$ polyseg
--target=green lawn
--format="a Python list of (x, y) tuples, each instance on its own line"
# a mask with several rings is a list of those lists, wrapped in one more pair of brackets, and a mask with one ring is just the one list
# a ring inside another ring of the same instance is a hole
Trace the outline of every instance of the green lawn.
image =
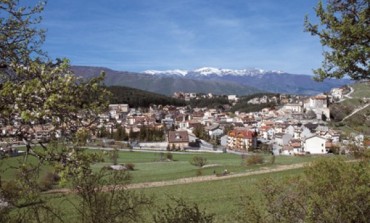
[[(118, 163), (122, 164), (131, 163), (135, 165), (135, 170), (130, 172), (133, 178), (132, 183), (159, 181), (171, 180), (188, 177), (193, 177), (199, 174), (199, 168), (190, 164), (190, 162), (194, 156), (199, 156), (207, 158), (207, 165), (200, 169), (202, 175), (212, 175), (215, 173), (221, 173), (226, 169), (232, 173), (238, 173), (247, 171), (252, 169), (256, 169), (264, 167), (273, 167), (270, 163), (271, 155), (263, 155), (265, 159), (265, 164), (260, 165), (248, 166), (244, 165), (240, 155), (224, 153), (219, 154), (213, 153), (172, 153), (173, 161), (161, 161), (161, 154), (156, 152), (134, 152), (120, 151), (119, 154)], [(13, 178), (17, 171), (23, 160), (23, 156), (19, 156), (0, 160), (1, 164), (0, 165), (2, 180), (8, 180)], [(297, 163), (308, 162), (316, 158), (315, 156), (295, 157), (281, 156), (277, 156), (274, 165), (287, 165)], [(93, 169), (97, 170), (104, 166), (108, 166), (112, 164), (111, 160), (106, 155), (105, 162), (98, 163), (93, 165)], [(42, 168), (41, 176), (47, 172), (52, 170), (52, 167), (45, 165)], [(27, 162), (36, 163), (37, 161), (34, 157), (30, 156)], [(88, 150), (88, 152), (102, 152), (95, 150)], [(165, 157), (167, 152), (164, 152), (162, 156)]]
[[(248, 166), (244, 165), (240, 155), (221, 153), (223, 154), (207, 153), (190, 153), (186, 154), (172, 153), (174, 161), (160, 161), (160, 153), (148, 152), (120, 152), (118, 163), (133, 163), (135, 166), (135, 170), (130, 172), (133, 178), (132, 183), (133, 183), (172, 180), (181, 178), (198, 176), (199, 172), (199, 168), (190, 164), (190, 162), (194, 156), (198, 156), (205, 157), (208, 162), (206, 166), (200, 169), (202, 175), (212, 175), (215, 173), (221, 173), (226, 169), (232, 173), (238, 173), (247, 171), (252, 169), (256, 169), (264, 167), (272, 166), (270, 163), (271, 155), (263, 155), (265, 159), (265, 164), (260, 165)], [(274, 165), (287, 165), (297, 163), (308, 162), (316, 158), (314, 156), (298, 157), (277, 156)], [(106, 159), (106, 162), (96, 164), (93, 167), (97, 169), (105, 166), (111, 165), (110, 159)]]

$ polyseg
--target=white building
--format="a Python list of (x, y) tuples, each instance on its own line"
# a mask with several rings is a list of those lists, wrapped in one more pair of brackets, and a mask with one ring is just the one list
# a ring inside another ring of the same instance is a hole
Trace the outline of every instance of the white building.
[(238, 101), (238, 99), (236, 95), (228, 95), (228, 100), (231, 101), (236, 101), (234, 102)]
[(325, 154), (327, 153), (326, 148), (326, 139), (323, 137), (316, 135), (309, 137), (305, 139), (303, 150), (305, 153), (316, 154)]
[(285, 111), (289, 111), (297, 113), (302, 113), (303, 109), (301, 104), (287, 104), (285, 105), (284, 105), (282, 109)]

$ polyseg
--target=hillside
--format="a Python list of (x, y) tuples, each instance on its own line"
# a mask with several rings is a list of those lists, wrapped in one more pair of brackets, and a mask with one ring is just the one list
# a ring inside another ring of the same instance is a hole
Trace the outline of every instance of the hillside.
[(123, 86), (109, 86), (108, 89), (112, 94), (111, 103), (116, 104), (129, 104), (129, 106), (134, 108), (141, 107), (148, 107), (152, 104), (161, 105), (166, 105), (183, 106), (185, 105), (185, 101), (177, 99), (172, 98), (167, 96), (141, 90), (127, 87)]
[(339, 103), (337, 103), (330, 105), (332, 124), (339, 129), (347, 133), (355, 132), (362, 133), (366, 135), (370, 135), (370, 82), (361, 82), (350, 85), (353, 90), (353, 92), (346, 96), (344, 100)]
[(82, 66), (73, 66), (72, 69), (76, 75), (86, 78), (90, 78), (99, 75), (102, 71), (106, 73), (105, 84), (109, 86), (125, 86), (166, 95), (171, 95), (175, 92), (179, 92), (210, 93), (221, 95), (230, 94), (243, 95), (247, 95), (260, 92), (263, 92), (256, 88), (226, 81), (208, 80), (198, 80), (179, 77), (163, 76), (156, 76), (148, 74), (127, 72), (115, 71), (107, 68)]

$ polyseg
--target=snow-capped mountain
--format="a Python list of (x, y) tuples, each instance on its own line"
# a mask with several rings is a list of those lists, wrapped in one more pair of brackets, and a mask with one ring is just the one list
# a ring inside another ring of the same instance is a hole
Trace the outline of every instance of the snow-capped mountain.
[(281, 71), (267, 70), (255, 68), (247, 69), (225, 69), (210, 67), (203, 67), (198, 69), (188, 71), (186, 70), (168, 70), (164, 71), (152, 70), (144, 71), (144, 74), (148, 75), (149, 74), (156, 78), (170, 77), (173, 78), (183, 78), (195, 80), (210, 81), (218, 81), (231, 83), (245, 86), (254, 87), (265, 91), (279, 93), (304, 94), (311, 95), (327, 91), (334, 87), (342, 86), (348, 83), (348, 80), (343, 79), (341, 80), (326, 80), (320, 83), (313, 81), (312, 76), (306, 75), (292, 74)]
[(180, 69), (172, 70), (166, 70), (162, 71), (156, 70), (147, 70), (142, 73), (153, 75), (166, 76), (190, 76), (194, 77), (199, 76), (229, 76), (227, 75), (236, 76), (253, 76), (262, 75), (268, 73), (273, 73), (280, 74), (285, 72), (279, 71), (268, 71), (261, 69), (256, 68), (246, 69), (223, 69), (211, 67), (204, 67), (189, 71), (187, 70), (178, 70)]
[(116, 71), (105, 68), (74, 66), (74, 71), (79, 74), (90, 78), (92, 74), (97, 75), (103, 70), (106, 74), (105, 81), (106, 85), (121, 85), (164, 94), (170, 95), (177, 91), (190, 92), (197, 92), (219, 94), (231, 94), (244, 95), (263, 91), (267, 92), (296, 94), (313, 95), (328, 91), (333, 88), (345, 85), (351, 82), (347, 79), (329, 79), (322, 82), (317, 82), (313, 80), (312, 76), (308, 75), (291, 74), (286, 72), (278, 71), (268, 71), (260, 69), (242, 69), (238, 70), (228, 69), (222, 69), (210, 67), (205, 67), (193, 70), (168, 70), (164, 71), (152, 70), (145, 71), (144, 73), (135, 73), (124, 71)]

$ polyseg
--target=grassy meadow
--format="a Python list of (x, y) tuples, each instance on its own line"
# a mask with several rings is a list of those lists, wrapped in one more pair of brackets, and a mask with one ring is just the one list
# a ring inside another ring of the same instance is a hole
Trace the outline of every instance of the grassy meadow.
[[(256, 169), (267, 167), (272, 167), (278, 165), (288, 165), (297, 163), (308, 162), (316, 158), (315, 156), (299, 156), (295, 157), (285, 156), (276, 156), (274, 164), (270, 163), (272, 156), (268, 154), (261, 154), (264, 158), (264, 164), (258, 165), (247, 166), (240, 155), (225, 153), (197, 153), (189, 152), (181, 153), (171, 152), (172, 160), (167, 159), (167, 152), (139, 152), (119, 151), (119, 155), (117, 161), (118, 164), (125, 164), (129, 163), (134, 164), (136, 170), (129, 172), (132, 176), (132, 183), (150, 182), (171, 180), (202, 175), (212, 175), (215, 173), (220, 174), (226, 169), (231, 173), (240, 173)], [(0, 167), (2, 180), (7, 180), (12, 179), (24, 158), (23, 156), (18, 156), (0, 160)], [(112, 161), (107, 154), (107, 151), (99, 150), (87, 150), (87, 152), (96, 152), (105, 154), (104, 162), (100, 162), (93, 165), (93, 169), (97, 170), (102, 167), (112, 165)], [(195, 166), (190, 163), (194, 156), (200, 156), (207, 159), (207, 164), (201, 168)], [(42, 168), (41, 176), (47, 172), (53, 170), (51, 166), (44, 164)], [(28, 162), (35, 163), (37, 162), (36, 158), (29, 155)]]
[[(132, 176), (132, 183), (173, 180), (188, 177), (194, 177), (198, 175), (200, 169), (203, 176), (208, 175), (213, 175), (215, 171), (220, 174), (226, 169), (231, 173), (241, 173), (264, 168), (272, 168), (278, 165), (287, 165), (310, 162), (318, 157), (315, 156), (277, 156), (273, 165), (270, 162), (272, 155), (262, 154), (266, 163), (258, 165), (246, 166), (240, 155), (225, 153), (193, 153), (189, 152), (181, 153), (171, 153), (173, 160), (166, 160), (166, 156), (167, 152), (162, 153), (156, 152), (138, 152), (120, 151), (117, 163), (122, 164), (131, 163), (135, 165), (135, 170), (129, 172)], [(215, 213), (216, 222), (232, 222), (233, 217), (238, 209), (238, 204), (242, 195), (249, 194), (253, 196), (259, 196), (255, 183), (265, 177), (281, 178), (287, 176), (292, 176), (302, 174), (303, 168), (291, 170), (225, 179), (220, 178), (220, 180), (149, 188), (133, 189), (136, 193), (142, 193), (154, 199), (154, 206), (144, 210), (145, 214), (146, 222), (151, 222), (151, 218), (153, 213), (166, 205), (173, 202), (172, 197), (181, 198), (190, 204), (197, 203), (201, 210), (205, 209), (207, 213)], [(73, 220), (76, 216), (75, 209), (71, 202), (75, 201), (76, 197), (73, 195), (60, 195), (44, 195), (50, 197), (49, 201), (56, 206), (61, 208), (63, 212)], [(1, 160), (1, 169), (6, 171), (1, 173), (2, 180), (10, 180), (16, 172), (17, 165), (19, 166), (24, 157), (20, 156)], [(192, 165), (190, 162), (194, 156), (200, 156), (207, 159), (207, 165), (201, 168)], [(93, 167), (96, 170), (102, 167), (111, 165), (112, 161), (107, 156), (104, 162), (94, 164)], [(53, 169), (46, 164), (43, 168), (42, 175)], [(89, 150), (86, 152), (101, 152), (107, 154), (103, 151)], [(36, 159), (30, 157), (29, 162), (36, 162)]]
[[(150, 182), (157, 181), (162, 181), (178, 179), (188, 177), (194, 177), (200, 175), (206, 175), (221, 174), (225, 169), (231, 173), (240, 173), (264, 167), (272, 167), (276, 165), (288, 165), (296, 163), (308, 162), (316, 158), (312, 156), (296, 157), (276, 156), (274, 165), (270, 163), (272, 156), (270, 155), (261, 154), (264, 158), (265, 163), (260, 165), (247, 166), (240, 155), (225, 153), (175, 153), (171, 153), (173, 160), (161, 159), (161, 156), (165, 158), (167, 153), (145, 152), (120, 152), (117, 162), (120, 164), (133, 163), (135, 166), (135, 170), (130, 172), (132, 176), (132, 183)], [(201, 168), (195, 166), (190, 163), (194, 156), (200, 156), (207, 159), (207, 165)], [(110, 165), (113, 163), (107, 158), (105, 162), (99, 163), (94, 165), (94, 168), (98, 168)]]

